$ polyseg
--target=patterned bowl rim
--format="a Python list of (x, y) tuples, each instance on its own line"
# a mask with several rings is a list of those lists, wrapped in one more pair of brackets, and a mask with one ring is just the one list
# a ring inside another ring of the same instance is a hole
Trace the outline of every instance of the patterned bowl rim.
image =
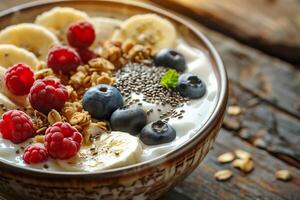
[(197, 144), (207, 139), (212, 134), (215, 127), (220, 126), (226, 106), (228, 94), (228, 83), (226, 70), (220, 57), (215, 48), (203, 33), (196, 28), (189, 22), (170, 12), (152, 5), (144, 3), (133, 1), (103, 0), (87, 0), (83, 1), (79, 0), (41, 0), (18, 5), (2, 11), (0, 13), (0, 21), (18, 11), (30, 10), (30, 9), (49, 5), (58, 6), (59, 3), (74, 3), (78, 4), (93, 3), (114, 4), (118, 5), (134, 7), (137, 9), (143, 9), (169, 18), (178, 23), (183, 25), (189, 29), (191, 33), (195, 35), (203, 44), (203, 45), (210, 55), (215, 65), (217, 74), (217, 79), (219, 79), (219, 90), (217, 102), (211, 115), (204, 125), (200, 128), (194, 136), (177, 148), (169, 152), (159, 156), (153, 159), (132, 165), (114, 169), (106, 170), (98, 172), (71, 172), (49, 171), (15, 165), (15, 164), (2, 160), (0, 160), (0, 170), (10, 171), (16, 174), (23, 174), (37, 177), (58, 178), (82, 178), (86, 177), (101, 178), (110, 178), (125, 175), (133, 175), (147, 171), (154, 166), (158, 166), (166, 161), (169, 162), (176, 160), (176, 157), (185, 152), (191, 149)]

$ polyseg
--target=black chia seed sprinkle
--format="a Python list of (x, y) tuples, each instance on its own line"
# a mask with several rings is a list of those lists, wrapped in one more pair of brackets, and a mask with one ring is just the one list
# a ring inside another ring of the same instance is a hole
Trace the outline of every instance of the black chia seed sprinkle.
[[(164, 105), (169, 104), (173, 107), (178, 107), (183, 105), (188, 100), (181, 96), (178, 91), (163, 88), (160, 82), (161, 78), (167, 70), (166, 68), (162, 67), (147, 66), (142, 64), (133, 63), (129, 63), (124, 67), (116, 74), (117, 80), (115, 85), (121, 92), (124, 96), (125, 100), (131, 98), (131, 93), (135, 93), (139, 94), (140, 93), (144, 95), (143, 101), (147, 101), (146, 102)], [(137, 99), (132, 99), (125, 103), (132, 104), (140, 101)]]

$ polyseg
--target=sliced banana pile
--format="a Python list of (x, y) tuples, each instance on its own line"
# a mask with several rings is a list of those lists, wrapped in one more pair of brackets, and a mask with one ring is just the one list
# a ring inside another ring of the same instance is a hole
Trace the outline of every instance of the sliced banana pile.
[(44, 13), (43, 13), (36, 18), (35, 23), (46, 28), (52, 32), (59, 38), (64, 41), (65, 41), (65, 32), (69, 25), (74, 22), (79, 21), (87, 21), (89, 20), (89, 16), (84, 12), (72, 8), (66, 7), (56, 7)]
[(129, 18), (123, 22), (120, 29), (115, 31), (112, 38), (116, 40), (121, 40), (123, 41), (127, 39), (131, 39), (141, 44), (148, 45), (152, 48), (154, 52), (162, 48), (166, 48), (173, 47), (176, 40), (176, 31), (174, 26), (167, 20), (155, 14), (145, 14), (141, 15), (136, 15)]
[(89, 146), (81, 146), (78, 156), (70, 160), (56, 160), (57, 164), (62, 168), (69, 171), (98, 171), (120, 167), (127, 166), (138, 162), (142, 153), (142, 147), (140, 142), (138, 138), (131, 135), (127, 133), (114, 131), (106, 134), (102, 134), (100, 138), (94, 142)]
[(0, 34), (0, 44), (12, 44), (18, 47), (24, 48), (33, 53), (41, 60), (46, 60), (49, 49), (54, 45), (59, 44), (59, 42), (55, 35), (45, 28), (41, 26), (29, 23), (24, 23), (20, 24), (9, 26), (1, 31)]

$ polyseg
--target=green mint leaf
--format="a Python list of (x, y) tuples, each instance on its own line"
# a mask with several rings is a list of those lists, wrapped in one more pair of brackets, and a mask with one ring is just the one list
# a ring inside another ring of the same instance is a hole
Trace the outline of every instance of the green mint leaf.
[(173, 69), (169, 69), (163, 76), (161, 79), (160, 83), (163, 87), (168, 89), (169, 88), (174, 88), (176, 87), (179, 75), (177, 71)]

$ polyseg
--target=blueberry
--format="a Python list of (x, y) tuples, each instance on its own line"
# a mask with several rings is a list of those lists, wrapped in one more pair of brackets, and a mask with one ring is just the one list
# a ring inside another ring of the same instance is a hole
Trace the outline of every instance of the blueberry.
[(162, 49), (156, 54), (154, 58), (154, 62), (155, 66), (162, 66), (174, 69), (181, 72), (185, 71), (186, 67), (186, 62), (184, 56), (180, 53), (179, 53), (172, 49), (167, 48), (163, 48), (165, 49)]
[(84, 110), (88, 111), (91, 116), (98, 119), (109, 119), (112, 113), (117, 109), (122, 106), (123, 106), (123, 99), (121, 94), (118, 89), (112, 86), (104, 84), (102, 84), (92, 87), (87, 91), (85, 93), (83, 97), (83, 106)]
[(147, 117), (145, 111), (141, 108), (138, 106), (134, 105), (129, 107), (127, 106), (121, 107), (112, 113), (110, 120), (112, 130), (121, 131), (129, 133), (135, 135), (139, 134), (142, 128), (146, 125), (147, 121)]
[(170, 142), (174, 140), (176, 136), (176, 132), (172, 126), (167, 123), (160, 120), (157, 121), (149, 124), (143, 128), (140, 134), (140, 139), (144, 144), (149, 145), (156, 145)]
[(183, 74), (179, 77), (177, 85), (177, 89), (182, 96), (187, 97), (191, 99), (195, 99), (203, 97), (206, 92), (206, 86), (204, 82), (197, 76), (189, 74)]

